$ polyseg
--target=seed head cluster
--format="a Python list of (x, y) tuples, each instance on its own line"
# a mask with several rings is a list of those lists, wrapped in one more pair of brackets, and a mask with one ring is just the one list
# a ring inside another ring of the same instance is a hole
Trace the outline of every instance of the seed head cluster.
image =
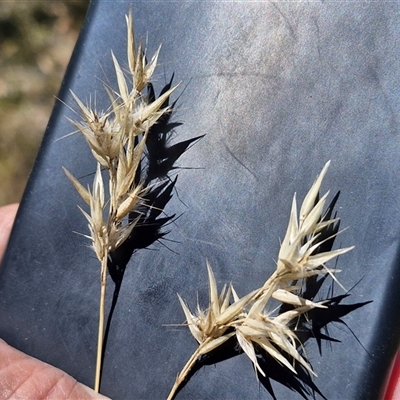
[[(261, 287), (242, 297), (238, 296), (232, 284), (225, 285), (219, 294), (212, 266), (207, 262), (209, 289), (209, 305), (203, 310), (198, 304), (196, 312), (192, 312), (184, 300), (178, 295), (190, 331), (198, 343), (198, 347), (177, 377), (168, 399), (173, 399), (182, 384), (186, 380), (199, 357), (216, 350), (231, 338), (236, 339), (237, 344), (251, 361), (257, 374), (266, 375), (259, 362), (258, 349), (262, 350), (292, 374), (297, 374), (295, 364), (300, 365), (310, 374), (315, 375), (296, 332), (296, 321), (314, 309), (327, 309), (328, 300), (316, 301), (301, 296), (308, 278), (330, 275), (337, 283), (335, 275), (340, 270), (328, 268), (325, 263), (349, 251), (354, 247), (323, 251), (325, 242), (333, 241), (338, 232), (334, 227), (339, 219), (331, 218), (331, 211), (324, 212), (329, 192), (319, 197), (320, 188), (329, 166), (329, 161), (324, 167), (304, 199), (298, 213), (295, 195), (292, 204), (288, 227), (280, 248), (275, 270)], [(172, 106), (168, 106), (170, 96), (177, 86), (168, 85), (158, 98), (144, 92), (151, 84), (152, 76), (156, 68), (160, 47), (149, 61), (141, 44), (136, 48), (131, 13), (126, 17), (127, 29), (127, 68), (123, 70), (113, 53), (111, 54), (116, 75), (118, 90), (104, 87), (111, 104), (105, 111), (98, 111), (80, 100), (76, 94), (71, 92), (80, 112), (80, 121), (70, 120), (74, 127), (82, 134), (89, 146), (97, 165), (92, 187), (85, 187), (64, 167), (64, 171), (88, 207), (88, 211), (80, 208), (88, 223), (92, 245), (98, 259), (101, 263), (101, 286), (96, 371), (94, 390), (99, 391), (103, 350), (106, 278), (109, 255), (121, 246), (130, 236), (141, 219), (141, 212), (146, 206), (145, 196), (152, 190), (149, 181), (142, 181), (141, 165), (145, 157), (150, 129), (166, 115), (172, 111)], [(178, 156), (194, 141), (199, 138), (194, 138), (167, 149), (174, 149)], [(168, 161), (171, 169), (177, 156)], [(276, 312), (276, 302), (281, 303), (280, 312)]]
[(128, 67), (125, 72), (112, 52), (112, 57), (118, 85), (118, 91), (105, 87), (110, 103), (109, 109), (100, 112), (85, 104), (71, 91), (72, 95), (80, 111), (81, 121), (70, 120), (74, 127), (84, 136), (97, 163), (97, 167), (92, 186), (86, 188), (64, 167), (65, 172), (79, 194), (89, 207), (89, 211), (81, 210), (88, 222), (90, 233), (87, 237), (91, 239), (94, 250), (101, 264), (101, 289), (98, 346), (95, 385), (95, 390), (99, 391), (104, 324), (104, 308), (107, 272), (107, 262), (109, 254), (119, 248), (131, 234), (141, 217), (141, 211), (146, 205), (144, 197), (151, 188), (141, 180), (141, 164), (145, 156), (146, 143), (151, 127), (159, 121), (162, 116), (171, 112), (171, 107), (167, 105), (170, 96), (177, 86), (171, 87), (155, 99), (143, 93), (151, 84), (151, 78), (156, 67), (160, 48), (148, 62), (141, 44), (136, 48), (131, 13), (126, 17), (127, 29), (127, 49)]
[[(315, 308), (326, 308), (325, 301), (316, 302), (301, 297), (301, 291), (307, 279), (314, 276), (330, 274), (336, 281), (334, 274), (340, 270), (328, 268), (325, 264), (330, 260), (349, 251), (352, 247), (322, 252), (316, 251), (327, 241), (332, 240), (337, 233), (327, 236), (321, 232), (327, 232), (338, 220), (323, 212), (329, 191), (319, 199), (320, 186), (329, 166), (329, 161), (324, 167), (304, 199), (298, 217), (297, 213), (296, 196), (294, 196), (287, 231), (280, 248), (276, 269), (264, 285), (243, 297), (239, 297), (231, 284), (224, 286), (220, 294), (218, 294), (216, 281), (211, 266), (207, 263), (209, 286), (209, 304), (207, 310), (202, 310), (198, 305), (196, 314), (192, 312), (182, 298), (178, 295), (189, 329), (199, 345), (178, 376), (168, 399), (172, 399), (200, 356), (215, 350), (234, 335), (239, 346), (252, 362), (257, 373), (266, 376), (258, 362), (256, 349), (260, 348), (279, 363), (295, 374), (294, 362), (300, 363), (310, 374), (316, 375), (304, 354), (304, 349), (296, 334), (294, 321)], [(284, 305), (290, 305), (287, 311), (280, 313), (273, 312), (272, 301), (277, 301)]]
[[(138, 219), (128, 219), (127, 215), (140, 208), (143, 204), (142, 198), (148, 189), (143, 187), (142, 182), (136, 182), (139, 167), (144, 153), (148, 132), (161, 116), (170, 111), (170, 107), (162, 107), (176, 87), (175, 85), (151, 103), (142, 92), (150, 81), (157, 63), (159, 48), (148, 63), (141, 44), (136, 51), (131, 14), (126, 19), (128, 30), (127, 50), (129, 67), (127, 72), (123, 72), (115, 56), (112, 54), (118, 85), (118, 91), (112, 91), (109, 87), (105, 88), (111, 103), (107, 112), (99, 112), (88, 107), (73, 93), (71, 93), (80, 110), (82, 118), (79, 122), (71, 120), (71, 122), (85, 138), (97, 163), (97, 171), (94, 178), (92, 189), (86, 188), (69, 172), (65, 169), (67, 175), (80, 195), (90, 208), (90, 213), (82, 211), (88, 221), (94, 249), (100, 261), (110, 252), (114, 251), (124, 242), (136, 225)], [(108, 185), (109, 197), (105, 199), (105, 187), (101, 170), (108, 171)], [(108, 213), (103, 212), (108, 205)]]

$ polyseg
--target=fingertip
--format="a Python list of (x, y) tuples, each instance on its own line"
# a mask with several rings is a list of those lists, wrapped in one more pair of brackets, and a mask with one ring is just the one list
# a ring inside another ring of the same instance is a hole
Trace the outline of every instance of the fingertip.
[(11, 219), (12, 220), (14, 219), (19, 206), (19, 203), (13, 203), (11, 204), (5, 205), (0, 207), (0, 218), (1, 220), (5, 218)]

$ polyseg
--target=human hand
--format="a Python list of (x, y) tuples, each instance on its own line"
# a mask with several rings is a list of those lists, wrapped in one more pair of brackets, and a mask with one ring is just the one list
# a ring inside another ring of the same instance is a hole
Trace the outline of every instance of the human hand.
[[(0, 399), (4, 400), (11, 399), (30, 399), (39, 400), (43, 399), (52, 400), (77, 399), (108, 399), (106, 397), (94, 392), (93, 390), (78, 382), (73, 378), (64, 372), (52, 366), (27, 355), (13, 348), (0, 339)], [(18, 208), (18, 204), (13, 204), (0, 207), (0, 260), (1, 260), (7, 244), (13, 222)]]

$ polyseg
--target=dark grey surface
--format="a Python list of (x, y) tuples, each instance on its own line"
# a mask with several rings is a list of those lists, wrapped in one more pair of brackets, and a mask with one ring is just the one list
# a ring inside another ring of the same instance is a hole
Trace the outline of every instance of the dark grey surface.
[[(286, 228), (293, 192), (302, 198), (326, 160), (333, 160), (323, 188), (341, 191), (339, 215), (347, 229), (337, 242), (343, 246), (355, 244), (357, 249), (339, 259), (340, 280), (347, 289), (363, 278), (352, 291), (351, 302), (375, 301), (344, 318), (370, 356), (345, 327), (332, 325), (330, 332), (343, 343), (324, 346), (321, 358), (314, 343), (307, 344), (307, 354), (319, 376), (314, 381), (329, 399), (376, 399), (398, 342), (400, 159), (399, 155), (400, 5), (396, 2), (342, 2), (282, 3), (197, 1), (193, 2), (133, 2), (136, 37), (148, 37), (148, 55), (163, 43), (157, 78), (158, 91), (170, 78), (172, 72), (183, 84), (175, 119), (184, 123), (177, 129), (180, 139), (206, 134), (178, 163), (182, 166), (201, 168), (179, 171), (178, 192), (168, 206), (168, 213), (184, 213), (172, 228), (170, 250), (159, 244), (137, 253), (132, 260), (126, 274), (112, 328), (104, 368), (103, 393), (117, 399), (160, 399), (166, 396), (176, 376), (196, 346), (187, 328), (164, 326), (185, 321), (175, 293), (179, 292), (194, 307), (197, 293), (205, 300), (207, 284), (205, 258), (212, 263), (219, 285), (232, 281), (240, 296), (261, 285), (273, 270), (279, 246)], [(78, 135), (55, 141), (73, 130), (64, 117), (73, 115), (67, 106), (57, 103), (22, 204), (2, 270), (0, 282), (0, 336), (18, 348), (67, 371), (82, 382), (92, 386), (95, 358), (99, 267), (90, 248), (75, 232), (88, 233), (85, 222), (76, 205), (82, 202), (63, 173), (61, 165), (91, 183), (95, 166), (83, 138)], [(92, 6), (59, 97), (74, 108), (69, 89), (84, 99), (96, 92), (98, 108), (106, 103), (101, 81), (115, 85), (110, 49), (125, 66), (125, 16), (131, 3), (99, 1)], [(177, 399), (269, 399), (267, 391), (257, 383), (250, 361), (243, 356), (200, 370), (179, 395)], [(277, 385), (273, 387), (278, 398), (300, 398)]]

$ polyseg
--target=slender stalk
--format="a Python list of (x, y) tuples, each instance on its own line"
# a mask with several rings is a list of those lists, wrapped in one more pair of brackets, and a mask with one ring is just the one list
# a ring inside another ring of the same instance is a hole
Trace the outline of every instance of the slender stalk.
[(199, 346), (189, 359), (177, 377), (175, 382), (167, 398), (167, 400), (172, 400), (176, 395), (179, 388), (186, 378), (196, 362), (198, 358), (202, 353), (203, 348), (213, 339), (212, 337), (208, 337), (204, 342), (199, 345)]
[(102, 357), (103, 347), (104, 331), (105, 309), (106, 284), (107, 270), (107, 261), (108, 257), (106, 253), (102, 261), (101, 270), (101, 287), (100, 300), (99, 313), (98, 336), (98, 340), (96, 361), (96, 365), (95, 380), (94, 391), (98, 393), (99, 392), (101, 376), (102, 365)]
[(102, 372), (104, 364), (105, 350), (107, 345), (109, 333), (110, 332), (111, 324), (114, 312), (118, 301), (120, 289), (121, 289), (122, 279), (117, 283), (115, 283), (113, 297), (109, 312), (107, 318), (107, 322), (105, 326), (103, 341), (102, 358), (101, 365), (101, 369), (100, 376), (102, 376)]
[(254, 300), (258, 300), (266, 291), (271, 289), (271, 287), (276, 287), (276, 285), (279, 281), (280, 276), (277, 271), (274, 271), (274, 272), (268, 279), (264, 284), (258, 291), (255, 295), (254, 298)]

